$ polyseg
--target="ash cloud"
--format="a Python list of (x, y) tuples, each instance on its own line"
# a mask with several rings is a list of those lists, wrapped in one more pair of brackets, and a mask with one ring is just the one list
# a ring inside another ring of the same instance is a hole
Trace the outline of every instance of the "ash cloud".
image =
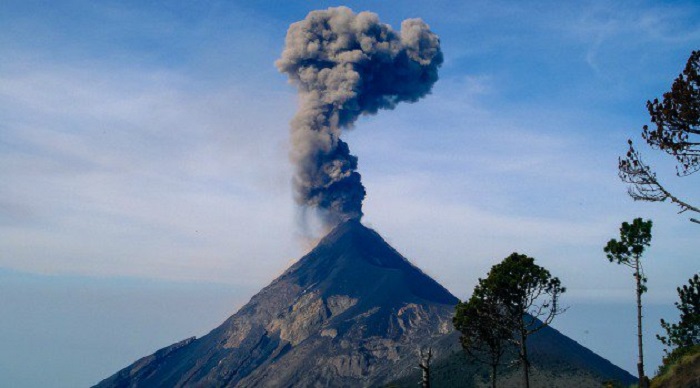
[(297, 203), (303, 207), (319, 210), (325, 225), (330, 227), (345, 220), (362, 217), (362, 203), (366, 192), (357, 169), (357, 157), (351, 154), (348, 144), (339, 138), (343, 129), (351, 128), (360, 115), (376, 113), (379, 109), (393, 109), (399, 102), (414, 102), (429, 93), (438, 76), (438, 69), (443, 60), (438, 36), (421, 19), (408, 19), (402, 22), (400, 31), (394, 31), (389, 25), (381, 23), (377, 15), (370, 12), (353, 13), (347, 6), (311, 12), (304, 20), (292, 24), (287, 32), (285, 48), (276, 65), (280, 72), (287, 74), (291, 83), (297, 86), (300, 97), (300, 107), (291, 123), (291, 159), (295, 167), (294, 185)]

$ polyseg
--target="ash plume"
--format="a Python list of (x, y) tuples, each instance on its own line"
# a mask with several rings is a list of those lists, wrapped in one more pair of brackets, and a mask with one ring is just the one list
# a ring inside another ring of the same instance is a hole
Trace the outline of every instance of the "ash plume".
[(325, 225), (329, 227), (346, 220), (362, 217), (362, 202), (365, 196), (365, 190), (357, 169), (357, 157), (351, 154), (347, 143), (340, 139), (342, 129), (351, 128), (361, 114), (375, 114), (380, 109), (392, 109), (400, 102), (414, 102), (429, 93), (438, 76), (438, 68), (443, 60), (439, 39), (421, 19), (408, 19), (402, 22), (400, 31), (394, 31), (389, 25), (381, 23), (377, 15), (370, 12), (353, 13), (347, 6), (311, 12), (304, 20), (292, 24), (287, 33), (284, 50), (276, 65), (280, 72), (286, 73), (291, 81), (299, 89), (300, 107), (291, 123), (291, 159), (295, 167), (294, 185), (297, 203), (305, 208), (318, 209)]

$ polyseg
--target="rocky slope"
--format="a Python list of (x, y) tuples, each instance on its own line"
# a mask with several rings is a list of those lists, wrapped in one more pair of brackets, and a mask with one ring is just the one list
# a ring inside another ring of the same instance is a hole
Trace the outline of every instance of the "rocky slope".
[[(457, 299), (444, 288), (413, 265), (392, 248), (375, 232), (352, 220), (340, 225), (320, 242), (314, 249), (256, 295), (249, 302), (220, 326), (200, 339), (190, 338), (141, 359), (98, 384), (99, 387), (154, 386), (320, 387), (325, 386), (341, 387), (378, 386), (403, 379), (411, 379), (417, 364), (417, 349), (432, 346), (443, 361), (458, 352), (457, 333), (452, 332), (451, 319)], [(557, 332), (551, 329), (533, 340), (533, 348), (552, 349), (544, 353), (577, 373), (587, 373), (595, 382), (612, 376), (626, 380), (634, 379), (630, 375)], [(470, 379), (461, 386), (473, 385)]]

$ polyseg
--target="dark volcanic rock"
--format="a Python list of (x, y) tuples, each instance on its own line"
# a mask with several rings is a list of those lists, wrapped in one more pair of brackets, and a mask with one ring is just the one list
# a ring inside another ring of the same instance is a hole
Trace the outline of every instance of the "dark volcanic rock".
[[(443, 287), (410, 263), (390, 246), (375, 232), (352, 220), (338, 226), (309, 253), (256, 295), (249, 302), (220, 326), (200, 339), (189, 339), (163, 349), (138, 361), (99, 383), (98, 387), (155, 386), (189, 386), (338, 387), (376, 386), (408, 377), (415, 372), (418, 348), (431, 346), (446, 357), (458, 351), (457, 333), (452, 332), (451, 319), (457, 299)], [(539, 343), (540, 348), (553, 349), (548, 355), (575, 369), (600, 379), (618, 375), (631, 376), (552, 329)]]

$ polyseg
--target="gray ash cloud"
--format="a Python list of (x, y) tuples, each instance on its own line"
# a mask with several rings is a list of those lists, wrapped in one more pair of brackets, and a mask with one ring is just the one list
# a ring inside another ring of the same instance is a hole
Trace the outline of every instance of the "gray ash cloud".
[(370, 12), (353, 13), (349, 8), (339, 7), (310, 12), (304, 20), (292, 24), (287, 32), (285, 49), (276, 65), (299, 90), (300, 108), (291, 123), (291, 159), (295, 167), (294, 184), (297, 202), (303, 207), (318, 209), (326, 225), (331, 226), (343, 221), (362, 217), (362, 202), (365, 196), (365, 190), (357, 169), (357, 157), (351, 154), (347, 143), (340, 139), (342, 130), (351, 128), (360, 115), (376, 113), (379, 109), (393, 109), (399, 102), (414, 102), (429, 93), (438, 76), (438, 68), (443, 60), (439, 39), (421, 19), (408, 19), (402, 22), (400, 31), (394, 31), (389, 25), (381, 23), (377, 15)]

